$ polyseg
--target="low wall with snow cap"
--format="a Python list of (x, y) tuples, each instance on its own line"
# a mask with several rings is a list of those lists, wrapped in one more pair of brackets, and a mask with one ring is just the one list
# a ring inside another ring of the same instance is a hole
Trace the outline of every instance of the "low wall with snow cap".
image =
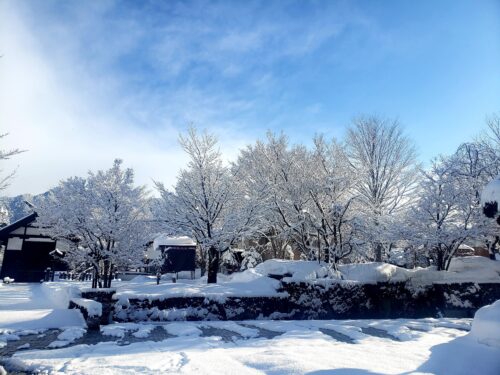
[(329, 282), (312, 281), (301, 283), (283, 283), (283, 288), (290, 296), (289, 301), (296, 306), (292, 319), (379, 319), (441, 317), (473, 317), (475, 312), (481, 307), (500, 299), (500, 283), (482, 283), (425, 284), (415, 285), (410, 282), (385, 282), (373, 284), (365, 284), (350, 282), (333, 283)]
[(219, 296), (201, 297), (121, 298), (115, 302), (113, 319), (120, 321), (161, 321), (184, 320), (237, 320), (260, 319), (363, 319), (447, 317), (472, 317), (479, 308), (500, 299), (500, 283), (465, 283), (414, 285), (408, 282), (387, 282), (368, 284), (327, 280), (317, 281), (310, 280), (306, 282), (282, 282), (279, 295), (258, 297), (252, 296)]
[(98, 329), (100, 325), (105, 325), (111, 323), (114, 311), (114, 302), (111, 298), (117, 290), (110, 288), (104, 288), (100, 289), (84, 289), (81, 293), (81, 297), (74, 297), (69, 300), (69, 309), (80, 309), (89, 329)]

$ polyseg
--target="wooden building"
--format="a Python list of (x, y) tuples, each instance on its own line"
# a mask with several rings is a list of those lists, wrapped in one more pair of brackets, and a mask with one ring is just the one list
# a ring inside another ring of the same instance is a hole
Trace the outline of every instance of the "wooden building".
[(64, 255), (61, 251), (57, 249), (57, 242), (51, 238), (43, 234), (41, 230), (36, 225), (36, 219), (37, 215), (35, 212), (15, 222), (0, 229), (0, 244), (3, 248), (4, 254), (0, 272), (0, 278), (9, 277), (13, 279), (17, 282), (38, 282), (45, 277), (46, 269), (50, 267), (52, 271), (59, 271), (66, 270), (67, 266), (63, 263), (61, 259)]
[(195, 270), (196, 248), (196, 243), (191, 238), (185, 237), (174, 237), (163, 235), (158, 235), (153, 242), (152, 248), (148, 252), (148, 259), (152, 262), (161, 262), (161, 273), (177, 273), (183, 271), (191, 271), (193, 274)]

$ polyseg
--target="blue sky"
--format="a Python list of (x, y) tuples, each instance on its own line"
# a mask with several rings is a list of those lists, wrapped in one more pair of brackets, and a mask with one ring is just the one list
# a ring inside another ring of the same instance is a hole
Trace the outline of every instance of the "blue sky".
[(56, 184), (58, 180), (90, 169), (110, 167), (114, 157), (121, 157), (136, 170), (138, 182), (149, 183), (152, 177), (172, 184), (185, 159), (176, 143), (178, 134), (191, 123), (219, 135), (223, 154), (233, 160), (239, 147), (264, 136), (267, 130), (284, 131), (295, 142), (309, 143), (315, 132), (342, 138), (351, 118), (361, 114), (374, 114), (398, 118), (416, 144), (423, 162), (440, 153), (450, 153), (462, 142), (470, 139), (484, 128), (486, 116), (500, 111), (500, 1), (216, 1), (4, 1), (0, 3), (0, 81), (0, 111), (2, 132), (9, 131), (9, 146), (28, 148), (28, 152), (17, 159), (18, 176), (8, 191), (9, 195), (40, 192)]

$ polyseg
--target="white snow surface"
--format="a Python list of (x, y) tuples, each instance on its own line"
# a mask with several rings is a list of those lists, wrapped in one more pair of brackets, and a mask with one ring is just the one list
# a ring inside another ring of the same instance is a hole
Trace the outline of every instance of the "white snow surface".
[(477, 256), (472, 256), (468, 257), (457, 257), (453, 258), (448, 271), (437, 271), (434, 267), (424, 268), (408, 269), (385, 263), (379, 263), (373, 262), (369, 263), (340, 265), (339, 269), (344, 279), (357, 282), (371, 283), (382, 282), (402, 282), (411, 280), (415, 284), (447, 283), (462, 282), (500, 282), (500, 262), (491, 260), (485, 257)]
[(496, 202), (500, 205), (500, 175), (498, 175), (495, 179), (491, 181), (484, 187), (482, 192), (481, 193), (481, 204), (484, 205), (487, 203)]
[(58, 335), (57, 340), (50, 343), (48, 348), (58, 348), (66, 346), (70, 344), (74, 341), (82, 337), (86, 333), (86, 329), (79, 327), (64, 327), (62, 332)]
[(72, 301), (76, 304), (83, 307), (87, 310), (89, 316), (96, 316), (98, 317), (102, 315), (102, 304), (96, 301), (90, 299), (80, 298), (72, 298), (71, 301)]
[(271, 259), (257, 265), (254, 270), (255, 273), (266, 276), (269, 275), (274, 275), (287, 276), (285, 280), (302, 280), (315, 279), (333, 275), (325, 263), (319, 263), (315, 261), (292, 261), (275, 259)]
[(151, 332), (155, 327), (155, 326), (151, 324), (137, 323), (115, 323), (110, 325), (102, 326), (100, 328), (101, 333), (106, 336), (110, 336), (120, 338), (124, 338), (126, 331), (133, 331), (132, 335), (138, 338), (144, 338), (148, 337)]
[(10, 332), (28, 330), (39, 330), (69, 326), (86, 327), (85, 322), (79, 310), (71, 310), (67, 309), (69, 301), (68, 293), (73, 289), (65, 285), (59, 285), (52, 287), (45, 284), (23, 283), (16, 283), (12, 284), (0, 284), (0, 332)]
[(326, 264), (313, 261), (302, 261), (268, 260), (249, 270), (237, 275), (232, 276), (234, 280), (250, 279), (271, 274), (278, 275), (292, 275), (283, 279), (287, 281), (315, 280), (325, 278), (338, 281), (341, 275), (341, 280), (366, 283), (389, 282), (402, 282), (410, 280), (415, 283), (422, 284), (456, 282), (500, 282), (500, 262), (493, 261), (487, 258), (478, 256), (452, 258), (448, 271), (438, 271), (433, 267), (425, 268), (407, 269), (390, 264), (373, 262), (339, 265), (340, 275), (333, 273)]
[(225, 297), (232, 296), (274, 296), (280, 294), (276, 291), (279, 286), (279, 282), (257, 273), (253, 270), (249, 270), (241, 273), (237, 273), (229, 276), (218, 274), (218, 284), (206, 284), (206, 277), (198, 279), (190, 280), (183, 279), (173, 283), (170, 281), (163, 281), (157, 286), (155, 278), (136, 278), (126, 283), (116, 283), (117, 291), (115, 298), (120, 300), (133, 298), (154, 300), (155, 299), (163, 299), (173, 297), (199, 296), (224, 302)]
[[(159, 342), (145, 341), (124, 345), (114, 342), (102, 342), (95, 345), (80, 345), (51, 350), (36, 350), (18, 351), (6, 365), (15, 367), (19, 371), (61, 374), (158, 374), (163, 373), (186, 374), (236, 374), (241, 375), (252, 374), (392, 374), (411, 373), (468, 375), (472, 374), (497, 375), (500, 367), (500, 348), (479, 343), (473, 335), (461, 330), (439, 327), (439, 323), (445, 323), (450, 320), (434, 319), (410, 320), (401, 319), (397, 320), (301, 321), (275, 321), (216, 322), (218, 328), (247, 334), (243, 336), (234, 336), (229, 343), (216, 336), (203, 337), (201, 328), (208, 322), (178, 322), (163, 325), (167, 331), (175, 336)], [(363, 333), (360, 327), (390, 328), (392, 332), (405, 332), (411, 327), (424, 328), (413, 332), (402, 341), (394, 338), (385, 338)], [(274, 338), (254, 337), (259, 328), (281, 333)], [(354, 342), (347, 342), (329, 335), (329, 331), (335, 331), (352, 338)]]
[(170, 334), (176, 336), (200, 336), (202, 332), (196, 323), (184, 322), (181, 323), (177, 322), (172, 323), (167, 324), (162, 327)]
[(487, 345), (494, 346), (500, 349), (500, 299), (491, 305), (484, 306), (476, 312), (472, 325), (471, 333), (479, 342)]

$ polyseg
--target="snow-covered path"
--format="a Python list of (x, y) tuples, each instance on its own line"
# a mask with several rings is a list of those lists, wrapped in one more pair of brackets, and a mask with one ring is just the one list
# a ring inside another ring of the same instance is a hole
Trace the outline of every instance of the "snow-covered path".
[(21, 330), (58, 328), (66, 326), (85, 326), (85, 322), (78, 310), (67, 310), (68, 300), (66, 294), (66, 289), (56, 290), (51, 290), (51, 293), (46, 293), (44, 284), (30, 283), (15, 283), (13, 284), (0, 284), (0, 332)]
[[(152, 328), (152, 324), (116, 324), (105, 328), (103, 333), (115, 337), (116, 341), (100, 342), (94, 345), (80, 345), (52, 350), (32, 350), (18, 351), (11, 360), (5, 362), (13, 370), (28, 371), (44, 371), (57, 374), (159, 374), (168, 373), (191, 374), (316, 374), (392, 374), (413, 373), (452, 374), (498, 374), (500, 367), (500, 348), (479, 344), (466, 330), (446, 327), (450, 326), (466, 328), (471, 320), (423, 319), (411, 320), (289, 321), (201, 322), (177, 322), (154, 325), (154, 330), (166, 330), (170, 336), (155, 343), (148, 335)], [(130, 332), (145, 332), (143, 341), (128, 343)], [(270, 338), (268, 332), (274, 332), (274, 337)]]

